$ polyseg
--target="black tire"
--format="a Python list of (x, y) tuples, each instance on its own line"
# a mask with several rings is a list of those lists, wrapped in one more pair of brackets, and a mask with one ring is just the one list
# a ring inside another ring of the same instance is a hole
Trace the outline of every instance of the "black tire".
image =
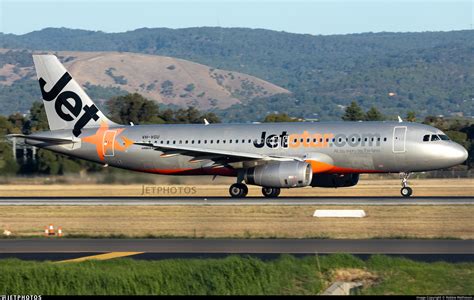
[(232, 198), (242, 198), (246, 196), (248, 192), (248, 189), (246, 185), (241, 183), (234, 183), (236, 184), (232, 184), (229, 189), (229, 193)]
[(275, 198), (279, 196), (281, 191), (281, 189), (279, 188), (274, 188), (274, 196)]
[(410, 187), (403, 187), (401, 190), (401, 194), (403, 197), (407, 197), (406, 198), (411, 196), (413, 191)]
[(280, 192), (280, 188), (269, 188), (263, 187), (262, 190), (262, 194), (267, 198), (275, 198), (279, 196)]

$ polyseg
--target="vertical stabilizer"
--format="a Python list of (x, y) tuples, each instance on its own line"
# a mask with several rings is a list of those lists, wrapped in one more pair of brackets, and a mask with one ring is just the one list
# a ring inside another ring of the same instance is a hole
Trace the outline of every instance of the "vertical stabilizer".
[(55, 55), (33, 55), (34, 62), (50, 129), (51, 130), (71, 129), (74, 136), (78, 137), (81, 133), (82, 128), (99, 127), (102, 122), (106, 123), (110, 126), (119, 126), (108, 119), (97, 107), (81, 87), (71, 76)]

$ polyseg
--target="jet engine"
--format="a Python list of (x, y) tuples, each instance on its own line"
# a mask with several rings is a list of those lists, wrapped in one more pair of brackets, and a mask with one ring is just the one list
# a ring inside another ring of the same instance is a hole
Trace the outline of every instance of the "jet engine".
[(318, 174), (313, 177), (311, 183), (311, 187), (322, 187), (329, 188), (346, 187), (355, 186), (358, 182), (359, 178), (359, 174), (355, 173), (350, 173), (348, 174)]
[(310, 185), (313, 176), (311, 165), (305, 162), (297, 161), (290, 161), (286, 162), (280, 162), (270, 163), (249, 168), (245, 170), (244, 177), (245, 182), (249, 184), (272, 188), (287, 188), (302, 187)]

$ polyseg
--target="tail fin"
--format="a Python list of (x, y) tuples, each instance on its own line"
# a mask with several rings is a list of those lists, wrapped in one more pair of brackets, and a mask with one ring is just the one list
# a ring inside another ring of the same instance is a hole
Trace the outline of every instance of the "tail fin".
[(49, 124), (50, 130), (71, 129), (74, 136), (80, 136), (82, 128), (99, 127), (102, 122), (106, 122), (110, 126), (116, 126), (118, 125), (106, 118), (80, 86), (71, 76), (60, 62), (56, 56), (52, 55), (33, 55), (33, 58)]

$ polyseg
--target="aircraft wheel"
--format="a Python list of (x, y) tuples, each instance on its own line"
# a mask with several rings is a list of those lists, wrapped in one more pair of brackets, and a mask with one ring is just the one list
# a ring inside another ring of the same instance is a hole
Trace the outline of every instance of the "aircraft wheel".
[(270, 198), (275, 198), (279, 196), (280, 192), (280, 188), (269, 188), (263, 187), (262, 189), (262, 193), (265, 197)]
[(248, 193), (248, 188), (245, 184), (239, 183), (234, 183), (236, 184), (232, 184), (229, 189), (229, 194), (230, 192), (231, 197), (236, 198), (241, 198), (246, 197), (246, 196)]
[(412, 190), (410, 187), (403, 187), (401, 190), (401, 195), (404, 197), (409, 197), (411, 196), (413, 191)]

